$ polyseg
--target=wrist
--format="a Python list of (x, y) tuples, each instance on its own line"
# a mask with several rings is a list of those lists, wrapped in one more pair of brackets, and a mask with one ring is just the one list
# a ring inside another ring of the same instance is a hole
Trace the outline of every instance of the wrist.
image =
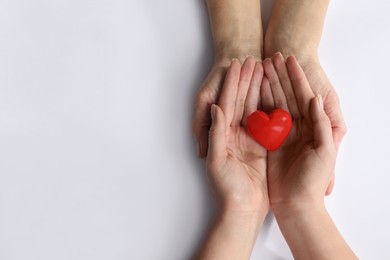
[(261, 226), (264, 221), (268, 211), (264, 210), (243, 211), (239, 211), (226, 209), (221, 209), (223, 210), (218, 210), (217, 215), (217, 221), (230, 224), (230, 226), (244, 229), (249, 230), (259, 230)]
[(261, 20), (260, 2), (256, 0), (239, 1), (231, 0), (225, 1), (215, 0), (206, 0), (207, 4), (214, 46), (216, 61), (223, 59), (228, 59), (230, 62), (232, 58), (236, 58), (242, 61), (248, 56), (261, 57), (263, 40), (263, 34)]
[(312, 62), (319, 63), (318, 51), (316, 47), (311, 47), (305, 46), (305, 48), (296, 48), (291, 46), (288, 42), (286, 44), (282, 41), (286, 39), (280, 39), (276, 37), (266, 37), (264, 44), (264, 58), (271, 58), (275, 53), (279, 52), (286, 58), (290, 56), (296, 57), (300, 64), (303, 63), (308, 63)]
[(259, 222), (259, 216), (254, 212), (236, 212), (223, 210), (225, 211), (219, 211), (212, 226), (209, 230), (208, 234), (198, 254), (194, 259), (249, 259), (258, 235), (262, 222)]
[(312, 199), (308, 200), (289, 200), (281, 202), (274, 202), (270, 205), (275, 216), (275, 218), (282, 222), (289, 220), (300, 219), (302, 216), (316, 214), (322, 215), (326, 210), (324, 199)]
[(214, 46), (215, 52), (215, 63), (230, 63), (233, 58), (239, 59), (243, 63), (245, 59), (249, 56), (253, 56), (259, 60), (261, 60), (262, 55), (260, 46), (261, 46), (259, 39), (242, 39), (235, 41), (228, 40), (226, 41), (222, 41)]
[(278, 206), (274, 209), (275, 217), (282, 233), (288, 244), (295, 259), (358, 259), (343, 238), (339, 232), (332, 219), (328, 213), (323, 202), (318, 201), (315, 203), (297, 203), (286, 205), (284, 209)]

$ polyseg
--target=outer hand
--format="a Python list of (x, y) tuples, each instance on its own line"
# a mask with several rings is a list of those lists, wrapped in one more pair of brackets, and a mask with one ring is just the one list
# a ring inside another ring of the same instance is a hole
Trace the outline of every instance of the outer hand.
[(207, 155), (208, 143), (208, 137), (209, 131), (211, 124), (211, 117), (210, 113), (211, 105), (217, 102), (218, 97), (225, 77), (231, 61), (223, 60), (214, 64), (210, 72), (203, 83), (196, 96), (195, 101), (195, 111), (193, 121), (193, 131), (195, 138), (197, 142), (198, 150), (198, 156), (202, 158)]
[(308, 60), (306, 61), (302, 61), (302, 67), (304, 71), (308, 81), (315, 95), (321, 95), (323, 99), (324, 105), (324, 109), (331, 123), (332, 129), (333, 140), (337, 150), (342, 141), (342, 140), (346, 133), (346, 125), (344, 121), (339, 101), (338, 96), (332, 84), (326, 75), (319, 63), (312, 60)]

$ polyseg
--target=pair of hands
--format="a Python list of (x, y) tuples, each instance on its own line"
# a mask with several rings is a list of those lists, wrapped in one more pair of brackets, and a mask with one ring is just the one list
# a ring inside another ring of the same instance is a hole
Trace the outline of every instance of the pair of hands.
[[(358, 259), (341, 236), (325, 208), (324, 201), (328, 185), (332, 178), (337, 152), (334, 142), (331, 123), (324, 109), (324, 104), (320, 95), (315, 95), (302, 69), (294, 57), (290, 57), (285, 61), (281, 54), (277, 53), (271, 58), (258, 63), (253, 57), (247, 58), (243, 64), (234, 59), (228, 69), (217, 104), (211, 106), (212, 124), (209, 133), (208, 151), (206, 163), (207, 175), (218, 201), (218, 211), (213, 225), (210, 229), (195, 259), (249, 259), (255, 242), (266, 215), (271, 207), (283, 235), (296, 259)], [(268, 151), (254, 140), (246, 131), (246, 119), (250, 114), (259, 109), (269, 112), (279, 107), (289, 112), (293, 120), (292, 129), (284, 144), (276, 151)]]
[[(202, 158), (207, 156), (208, 148), (208, 135), (211, 124), (210, 106), (216, 102), (221, 91), (225, 76), (230, 64), (230, 60), (222, 59), (216, 61), (207, 77), (198, 92), (195, 99), (195, 111), (193, 119), (193, 131), (198, 147), (198, 156)], [(321, 95), (323, 99), (324, 109), (330, 121), (332, 128), (333, 141), (337, 151), (346, 133), (346, 126), (343, 117), (337, 94), (315, 56), (311, 55), (306, 56), (299, 54), (303, 58), (298, 60), (315, 95)], [(332, 193), (334, 185), (334, 175), (333, 175), (326, 192), (326, 196)], [(265, 110), (268, 110), (266, 105)]]
[[(277, 53), (271, 58), (258, 63), (253, 57), (248, 57), (242, 65), (238, 60), (233, 60), (229, 68), (217, 103), (211, 106), (212, 125), (209, 134), (208, 156), (206, 161), (208, 177), (219, 202), (221, 212), (232, 215), (252, 214), (263, 220), (271, 205), (275, 215), (284, 210), (307, 209), (322, 205), (327, 188), (331, 180), (337, 151), (333, 141), (332, 128), (329, 119), (324, 110), (321, 96), (315, 96), (303, 71), (294, 57), (290, 57), (285, 61), (281, 54)], [(284, 109), (291, 114), (293, 121), (292, 129), (285, 143), (277, 151), (269, 152), (255, 141), (248, 133), (245, 126), (247, 116), (258, 109), (270, 112), (277, 108)]]

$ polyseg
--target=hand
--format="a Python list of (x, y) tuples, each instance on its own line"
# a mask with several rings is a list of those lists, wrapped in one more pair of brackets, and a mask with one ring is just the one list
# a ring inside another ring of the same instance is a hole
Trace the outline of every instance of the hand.
[(196, 139), (197, 143), (197, 150), (198, 156), (202, 158), (207, 155), (208, 143), (208, 137), (209, 131), (211, 124), (211, 117), (210, 113), (211, 105), (217, 102), (218, 97), (227, 71), (230, 65), (231, 60), (223, 59), (223, 60), (216, 62), (200, 88), (195, 98), (195, 111), (193, 121), (193, 133)]
[(209, 147), (206, 162), (208, 179), (217, 198), (218, 211), (212, 227), (210, 229), (195, 259), (249, 259), (260, 228), (269, 209), (269, 205), (266, 174), (266, 159), (267, 151), (253, 140), (248, 134), (244, 126), (246, 117), (257, 109), (258, 103), (260, 86), (263, 75), (262, 63), (256, 63), (255, 58), (247, 58), (242, 67), (238, 60), (233, 60), (227, 73), (217, 105), (213, 104), (211, 108), (212, 124), (209, 135)]
[(337, 151), (333, 141), (331, 124), (325, 112), (321, 95), (315, 96), (303, 71), (294, 57), (288, 57), (286, 64), (282, 55), (279, 53), (274, 55), (272, 59), (266, 59), (263, 63), (265, 74), (268, 80), (263, 80), (262, 87), (262, 105), (269, 109), (280, 108), (289, 111), (293, 119), (293, 127), (285, 143), (278, 150), (268, 153), (268, 186), (271, 206), (281, 231), (287, 242), (295, 259), (358, 259), (354, 253), (343, 238), (332, 220), (325, 207), (324, 198), (329, 182), (332, 176)]
[[(336, 92), (321, 66), (320, 65), (317, 52), (321, 37), (325, 18), (327, 11), (329, 0), (312, 1), (308, 0), (287, 1), (281, 0), (275, 0), (273, 10), (268, 25), (265, 37), (264, 46), (265, 57), (271, 57), (275, 52), (280, 52), (286, 57), (293, 55), (297, 57), (298, 61), (306, 75), (308, 81), (315, 95), (321, 95), (323, 99), (325, 111), (331, 122), (334, 143), (337, 150), (346, 132), (346, 127)], [(326, 196), (332, 192), (334, 185), (334, 175), (327, 189)]]
[[(335, 145), (337, 152), (347, 130), (345, 122), (343, 118), (341, 107), (339, 101), (338, 96), (333, 86), (322, 67), (320, 65), (317, 59), (312, 58), (302, 59), (300, 64), (315, 95), (320, 95), (323, 99), (325, 113), (326, 113), (330, 121), (332, 128), (333, 141)], [(334, 187), (335, 178), (334, 173), (327, 189), (326, 195), (330, 195)]]
[(217, 102), (227, 71), (230, 66), (232, 58), (238, 58), (243, 62), (247, 56), (239, 53), (253, 53), (250, 51), (236, 50), (237, 56), (228, 55), (229, 58), (224, 58), (220, 57), (222, 54), (217, 54), (220, 58), (216, 61), (196, 95), (195, 100), (195, 104), (194, 115), (192, 125), (193, 134), (197, 142), (197, 152), (199, 157), (202, 158), (206, 157), (208, 148), (208, 137), (211, 124), (211, 117), (210, 113), (211, 105)]
[(240, 63), (236, 60), (233, 61), (227, 73), (223, 88), (218, 101), (218, 105), (213, 105), (211, 109), (212, 118), (213, 123), (210, 130), (209, 141), (209, 150), (206, 162), (208, 177), (223, 210), (238, 212), (260, 212), (267, 215), (269, 207), (266, 174), (266, 159), (267, 151), (250, 137), (245, 128), (245, 122), (244, 118), (251, 113), (257, 110), (260, 85), (263, 75), (262, 63), (256, 63), (255, 58), (247, 58), (240, 71)]
[(301, 66), (313, 91), (315, 95), (321, 95), (323, 99), (324, 105), (324, 109), (331, 123), (332, 129), (333, 140), (337, 151), (347, 131), (345, 121), (344, 121), (339, 101), (338, 96), (333, 86), (322, 67), (320, 66), (319, 62), (314, 59), (301, 60)]
[(262, 97), (262, 105), (269, 108), (281, 108), (290, 112), (293, 119), (292, 129), (285, 143), (276, 151), (268, 153), (268, 179), (270, 203), (276, 214), (278, 210), (289, 206), (302, 204), (319, 205), (323, 204), (324, 197), (330, 180), (331, 180), (336, 157), (336, 150), (333, 140), (330, 122), (324, 110), (321, 96), (315, 96), (303, 71), (294, 57), (289, 57), (285, 63), (283, 56), (279, 53), (274, 55), (272, 59), (266, 59), (263, 64), (265, 73), (268, 80), (264, 80), (262, 88), (271, 88), (271, 95)]

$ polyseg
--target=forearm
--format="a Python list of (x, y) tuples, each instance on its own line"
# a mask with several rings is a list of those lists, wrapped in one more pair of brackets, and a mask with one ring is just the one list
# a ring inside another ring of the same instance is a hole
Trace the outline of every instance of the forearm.
[(265, 56), (268, 57), (274, 53), (279, 51), (283, 53), (285, 56), (294, 55), (300, 59), (307, 58), (302, 56), (316, 56), (323, 29), (324, 22), (329, 4), (329, 0), (276, 0), (274, 6), (268, 26), (265, 38)]
[(245, 214), (238, 214), (222, 213), (217, 215), (215, 221), (209, 231), (195, 259), (204, 260), (212, 259), (213, 260), (235, 259), (240, 260), (245, 259), (249, 259), (254, 245), (256, 241), (260, 228), (265, 218), (266, 214), (249, 213)]
[(260, 5), (260, 0), (248, 0), (244, 1), (238, 0), (206, 0), (207, 4), (213, 38), (216, 60), (238, 58), (243, 61), (247, 55), (252, 55), (256, 57), (261, 57), (263, 39), (262, 38), (262, 31)]
[(276, 210), (274, 211), (277, 222), (292, 252), (295, 259), (358, 259), (342, 237), (334, 223), (326, 210), (325, 206), (316, 204), (318, 206), (302, 207), (284, 207), (284, 209)]

